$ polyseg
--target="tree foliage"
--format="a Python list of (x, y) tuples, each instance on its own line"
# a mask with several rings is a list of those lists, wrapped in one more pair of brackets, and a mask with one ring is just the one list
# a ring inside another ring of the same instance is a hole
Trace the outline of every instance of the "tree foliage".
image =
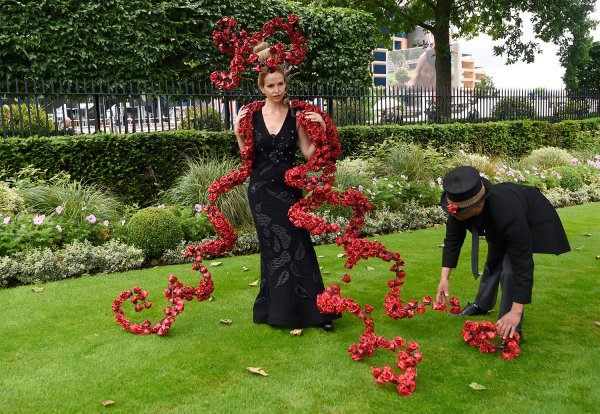
[(109, 0), (101, 1), (60, 0), (12, 1), (3, 1), (0, 10), (0, 77), (23, 79), (69, 79), (136, 80), (189, 79), (208, 80), (209, 73), (217, 69), (228, 69), (230, 57), (220, 53), (212, 42), (212, 33), (220, 17), (231, 16), (240, 21), (240, 26), (251, 32), (261, 29), (265, 21), (294, 12), (299, 16), (301, 29), (307, 38), (310, 50), (303, 65), (304, 77), (351, 82), (365, 82), (369, 81), (368, 63), (371, 58), (371, 51), (376, 45), (377, 27), (373, 17), (367, 13), (345, 9), (306, 8), (294, 3), (277, 0), (249, 0), (242, 2), (235, 0), (210, 1), (198, 0)]
[(596, 41), (591, 44), (585, 55), (574, 69), (575, 77), (571, 85), (567, 84), (567, 86), (573, 89), (579, 88), (582, 89), (593, 89), (598, 90), (600, 87), (600, 42)]
[[(374, 15), (380, 25), (387, 28), (393, 33), (410, 32), (419, 26), (433, 34), (436, 48), (436, 70), (438, 87), (447, 88), (451, 87), (451, 65), (449, 43), (450, 36), (470, 38), (482, 33), (488, 34), (495, 41), (502, 41), (494, 47), (494, 54), (506, 56), (507, 63), (514, 63), (520, 60), (532, 63), (536, 53), (541, 52), (538, 41), (551, 42), (559, 45), (559, 54), (564, 65), (578, 57), (581, 52), (575, 42), (583, 40), (593, 25), (588, 16), (594, 8), (595, 0), (453, 0), (304, 0), (312, 4), (345, 6), (370, 12)], [(530, 18), (536, 40), (523, 39), (525, 18)]]

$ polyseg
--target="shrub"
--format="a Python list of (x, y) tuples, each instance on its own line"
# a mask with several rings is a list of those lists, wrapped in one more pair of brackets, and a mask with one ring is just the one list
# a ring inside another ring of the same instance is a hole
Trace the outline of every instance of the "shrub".
[(495, 119), (502, 120), (507, 120), (530, 119), (534, 118), (536, 114), (533, 106), (530, 101), (525, 98), (519, 97), (508, 97), (498, 100), (492, 111), (492, 115)]
[(536, 167), (540, 169), (548, 169), (561, 166), (567, 166), (572, 164), (573, 157), (569, 152), (562, 148), (550, 147), (544, 147), (532, 151), (531, 153), (522, 160), (522, 165), (530, 167)]
[(497, 173), (500, 168), (497, 161), (493, 160), (489, 157), (485, 155), (462, 152), (455, 156), (451, 160), (452, 166), (462, 166), (467, 165), (476, 168), (479, 172), (484, 174), (488, 177), (493, 177)]
[(196, 212), (191, 209), (179, 209), (177, 213), (184, 235), (184, 240), (188, 242), (197, 242), (206, 238), (211, 235), (215, 234), (214, 228), (204, 212)]
[(584, 183), (581, 172), (577, 168), (573, 167), (558, 167), (553, 170), (560, 175), (560, 187), (572, 192), (579, 190), (583, 187)]
[(25, 204), (23, 199), (16, 190), (8, 186), (6, 183), (0, 182), (0, 212), (15, 212), (23, 210), (25, 208)]
[(29, 252), (20, 252), (12, 256), (0, 257), (0, 287), (15, 286), (15, 285), (58, 280), (87, 274), (120, 272), (141, 267), (144, 260), (144, 256), (141, 250), (123, 243), (116, 240), (112, 240), (102, 246), (95, 246), (88, 242), (74, 242), (57, 251), (46, 248), (33, 250)]
[[(201, 157), (197, 159), (187, 158), (187, 170), (176, 180), (174, 185), (164, 194), (167, 202), (185, 206), (203, 205), (208, 204), (208, 188), (216, 179), (221, 177), (238, 167), (236, 161), (227, 157), (218, 158), (214, 157)], [(247, 198), (247, 184), (235, 188), (219, 197), (215, 203), (235, 228), (253, 228), (253, 221)]]
[(587, 100), (583, 99), (572, 99), (563, 105), (558, 105), (555, 110), (552, 117), (552, 121), (556, 122), (569, 119), (581, 119), (586, 117), (590, 113), (590, 108)]
[(163, 208), (153, 207), (149, 207), (140, 210), (132, 216), (127, 226), (127, 238), (128, 242), (144, 251), (148, 258), (159, 258), (167, 250), (176, 246), (184, 238), (184, 233), (178, 220), (173, 213)]
[(2, 129), (10, 136), (29, 137), (39, 135), (46, 135), (47, 131), (54, 131), (54, 123), (51, 121), (43, 108), (25, 104), (12, 104), (2, 106), (2, 120), (0, 120), (0, 129)]
[(220, 131), (225, 129), (225, 123), (222, 114), (218, 111), (206, 106), (187, 108), (184, 110), (182, 122), (178, 127), (178, 129), (185, 129), (187, 130), (192, 129), (197, 130)]

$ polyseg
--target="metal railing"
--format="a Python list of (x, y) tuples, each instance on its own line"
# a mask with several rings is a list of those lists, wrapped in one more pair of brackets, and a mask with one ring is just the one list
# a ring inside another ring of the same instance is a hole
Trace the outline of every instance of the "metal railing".
[[(263, 97), (255, 83), (248, 83), (230, 91), (219, 90), (209, 83), (193, 82), (184, 83), (176, 82), (143, 83), (139, 82), (116, 83), (79, 81), (71, 82), (33, 82), (8, 80), (0, 84), (0, 105), (2, 109), (0, 128), (3, 137), (53, 136), (74, 134), (113, 133), (124, 134), (138, 132), (169, 131), (185, 129), (225, 130), (232, 129), (237, 111), (244, 104)], [(337, 126), (353, 125), (408, 124), (431, 122), (475, 122), (524, 119), (556, 121), (567, 119), (581, 119), (600, 116), (600, 90), (575, 91), (553, 90), (498, 89), (487, 91), (457, 88), (446, 92), (421, 88), (387, 88), (324, 84), (308, 86), (291, 84), (288, 93), (291, 98), (309, 101), (329, 114)], [(445, 99), (446, 105), (441, 105), (441, 98)]]

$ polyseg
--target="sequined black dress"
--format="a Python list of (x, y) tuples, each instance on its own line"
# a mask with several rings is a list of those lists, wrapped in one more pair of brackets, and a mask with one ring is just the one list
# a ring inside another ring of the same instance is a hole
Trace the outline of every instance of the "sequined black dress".
[(301, 190), (285, 184), (284, 177), (286, 170), (294, 166), (295, 152), (297, 148), (297, 135), (295, 118), (290, 109), (279, 132), (275, 135), (269, 134), (260, 110), (253, 114), (255, 158), (249, 184), (248, 197), (258, 237), (261, 256), (261, 275), (260, 290), (254, 305), (253, 319), (255, 323), (266, 323), (271, 325), (301, 328), (319, 325), (336, 317), (330, 314), (324, 315), (319, 312), (316, 305), (316, 296), (324, 290), (324, 286), (316, 256), (309, 234), (306, 230), (295, 227), (290, 221), (287, 214), (290, 207), (302, 197)]

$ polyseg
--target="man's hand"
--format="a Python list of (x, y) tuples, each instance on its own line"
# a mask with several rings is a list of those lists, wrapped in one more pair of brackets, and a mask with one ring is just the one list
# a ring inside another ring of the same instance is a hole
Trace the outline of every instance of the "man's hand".
[(447, 302), (449, 295), (449, 280), (447, 279), (441, 279), (436, 292), (436, 302), (443, 303)]
[(497, 321), (496, 325), (499, 334), (503, 339), (512, 338), (515, 332), (517, 327), (521, 321), (521, 317), (523, 312), (523, 305), (513, 302), (513, 305), (510, 311), (503, 316)]

